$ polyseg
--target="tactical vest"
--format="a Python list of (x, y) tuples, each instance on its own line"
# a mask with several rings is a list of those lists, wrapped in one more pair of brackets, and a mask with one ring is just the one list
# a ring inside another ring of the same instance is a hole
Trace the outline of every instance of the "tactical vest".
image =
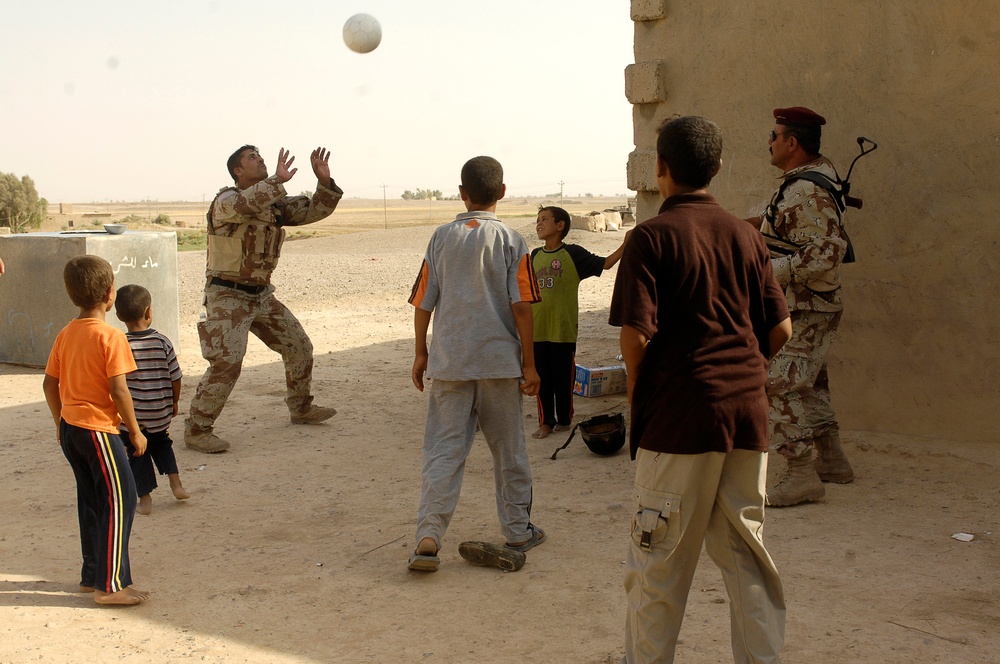
[(784, 180), (771, 200), (764, 213), (764, 218), (776, 235), (763, 234), (771, 250), (782, 255), (789, 255), (794, 253), (802, 246), (792, 242), (789, 238), (779, 235), (775, 223), (778, 213), (777, 203), (782, 200), (786, 188), (793, 182), (797, 180), (807, 180), (828, 192), (834, 200), (837, 212), (838, 224), (843, 239), (848, 243), (842, 263), (852, 263), (856, 261), (854, 249), (843, 222), (843, 213), (851, 202), (837, 183), (827, 176), (815, 171), (804, 171)]
[(234, 187), (226, 187), (217, 194), (206, 214), (207, 224), (207, 272), (209, 276), (216, 276), (246, 284), (259, 285), (269, 283), (271, 274), (277, 265), (285, 235), (284, 231), (275, 218), (273, 210), (269, 208), (258, 216), (250, 215), (241, 215), (238, 223), (228, 223), (216, 224), (214, 218), (214, 207), (220, 197), (230, 191), (239, 191)]

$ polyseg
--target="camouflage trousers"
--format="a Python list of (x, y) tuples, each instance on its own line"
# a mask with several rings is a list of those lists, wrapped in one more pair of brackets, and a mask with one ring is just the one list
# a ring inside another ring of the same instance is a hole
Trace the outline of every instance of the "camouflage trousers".
[(813, 451), (813, 440), (826, 430), (838, 426), (831, 401), (827, 368), (827, 358), (843, 312), (820, 312), (797, 310), (791, 313), (793, 329), (792, 337), (770, 363), (767, 390), (770, 403), (770, 444), (779, 454), (790, 459), (811, 456)]
[(216, 285), (208, 284), (205, 291), (206, 319), (197, 323), (202, 355), (210, 364), (201, 379), (191, 404), (187, 425), (210, 430), (221, 412), (240, 375), (250, 332), (259, 338), (267, 347), (281, 355), (284, 364), (287, 395), (285, 401), (292, 412), (306, 408), (313, 400), (310, 394), (313, 363), (313, 346), (298, 320), (273, 294), (274, 288), (269, 285), (262, 293), (254, 295)]

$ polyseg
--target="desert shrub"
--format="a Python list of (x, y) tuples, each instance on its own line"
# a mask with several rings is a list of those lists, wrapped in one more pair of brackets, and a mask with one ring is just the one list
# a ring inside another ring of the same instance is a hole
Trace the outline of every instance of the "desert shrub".
[(177, 245), (178, 251), (190, 251), (205, 250), (207, 247), (207, 233), (200, 231), (177, 231)]
[(168, 214), (163, 213), (159, 213), (151, 222), (158, 225), (172, 225), (171, 219)]
[[(134, 226), (139, 224), (146, 223), (147, 220), (145, 218), (135, 214), (130, 214), (114, 221), (113, 223), (120, 223), (129, 224)], [(96, 226), (97, 225), (101, 225), (105, 222), (97, 222)]]

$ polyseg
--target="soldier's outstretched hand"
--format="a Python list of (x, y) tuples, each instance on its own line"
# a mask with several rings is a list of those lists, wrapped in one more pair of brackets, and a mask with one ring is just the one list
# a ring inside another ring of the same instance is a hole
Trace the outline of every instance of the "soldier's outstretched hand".
[(329, 163), (330, 152), (326, 148), (318, 147), (311, 153), (311, 161), (314, 173), (319, 183), (328, 186), (331, 181)]
[(294, 161), (294, 157), (290, 155), (290, 151), (280, 148), (276, 171), (276, 175), (282, 183), (287, 182), (296, 174), (298, 168), (290, 168)]

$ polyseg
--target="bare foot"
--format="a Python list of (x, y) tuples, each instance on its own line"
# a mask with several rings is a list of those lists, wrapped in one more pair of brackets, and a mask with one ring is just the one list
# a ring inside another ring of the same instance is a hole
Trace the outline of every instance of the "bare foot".
[(79, 587), (79, 592), (84, 593), (90, 593), (95, 592), (95, 588), (92, 586), (82, 585), (82, 583)]
[(152, 500), (150, 494), (146, 494), (145, 496), (140, 496), (136, 510), (137, 513), (143, 515), (150, 515), (152, 511)]
[(566, 425), (558, 424), (554, 427), (554, 431), (562, 432), (567, 431), (568, 431), (572, 428), (571, 425)]
[(552, 432), (552, 428), (547, 425), (542, 424), (532, 435), (533, 438), (538, 439), (544, 439)]
[(177, 500), (185, 500), (190, 498), (190, 494), (186, 491), (182, 485), (178, 475), (176, 474), (170, 474), (168, 476), (172, 493)]
[(127, 587), (119, 591), (111, 593), (95, 590), (94, 598), (97, 603), (105, 605), (134, 605), (139, 604), (147, 600), (149, 596), (149, 592), (140, 591), (131, 587)]
[(437, 543), (431, 538), (425, 537), (418, 543), (415, 551), (419, 555), (436, 555), (438, 551)]

